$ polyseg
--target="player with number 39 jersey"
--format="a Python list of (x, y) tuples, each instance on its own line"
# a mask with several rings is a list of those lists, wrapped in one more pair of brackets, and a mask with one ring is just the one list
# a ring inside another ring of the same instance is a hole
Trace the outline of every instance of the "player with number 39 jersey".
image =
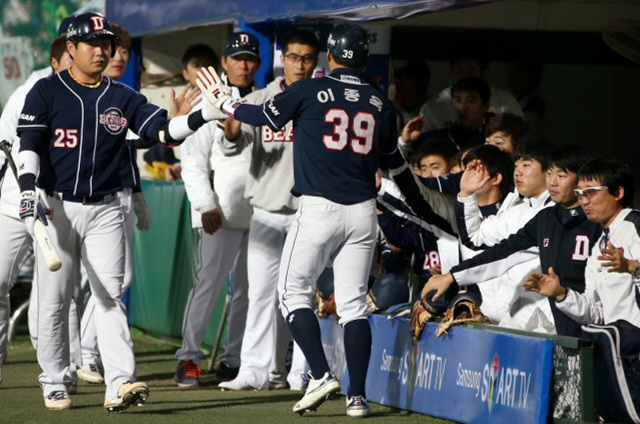
[(376, 239), (375, 175), (380, 163), (397, 159), (396, 114), (393, 105), (378, 91), (364, 81), (362, 71), (365, 67), (369, 51), (368, 33), (358, 25), (344, 24), (333, 28), (329, 36), (327, 58), (331, 72), (327, 77), (297, 82), (262, 106), (242, 104), (229, 96), (228, 88), (221, 84), (213, 69), (201, 69), (198, 84), (214, 106), (243, 122), (253, 125), (269, 125), (274, 131), (293, 121), (294, 172), (295, 182), (292, 192), (300, 198), (299, 208), (286, 240), (280, 266), (278, 289), (281, 310), (295, 340), (305, 355), (311, 370), (310, 380), (304, 397), (294, 405), (293, 411), (302, 414), (317, 407), (330, 394), (340, 389), (340, 384), (331, 372), (321, 344), (319, 324), (313, 310), (316, 282), (320, 274), (329, 263), (333, 264), (336, 308), (344, 329), (345, 353), (351, 386), (347, 390), (347, 416), (366, 416), (369, 412), (365, 391), (365, 382), (371, 347), (371, 332), (367, 318), (368, 312), (366, 301), (368, 276)]
[(341, 67), (324, 78), (308, 80), (303, 83), (293, 85), (263, 106), (263, 112), (273, 130), (283, 127), (290, 120), (295, 121), (294, 140), (295, 185), (292, 192), (297, 195), (320, 196), (340, 204), (351, 205), (376, 197), (377, 193), (374, 176), (378, 166), (379, 155), (392, 152), (397, 146), (392, 134), (395, 130), (395, 110), (382, 93), (364, 81), (360, 72)]

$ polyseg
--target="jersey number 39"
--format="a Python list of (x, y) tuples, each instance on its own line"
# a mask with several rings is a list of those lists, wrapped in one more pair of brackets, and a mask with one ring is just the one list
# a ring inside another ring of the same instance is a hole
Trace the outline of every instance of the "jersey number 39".
[(355, 136), (350, 143), (352, 150), (358, 154), (367, 155), (372, 149), (376, 123), (375, 118), (371, 113), (365, 112), (359, 112), (351, 119), (346, 110), (337, 108), (332, 108), (327, 113), (324, 120), (325, 122), (334, 124), (333, 134), (323, 136), (323, 141), (326, 147), (331, 150), (343, 150), (349, 142), (348, 132), (350, 125)]

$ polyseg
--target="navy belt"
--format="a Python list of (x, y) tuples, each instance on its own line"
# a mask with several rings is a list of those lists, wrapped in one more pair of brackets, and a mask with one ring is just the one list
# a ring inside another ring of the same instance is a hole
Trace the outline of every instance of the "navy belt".
[(101, 195), (93, 196), (78, 196), (68, 193), (53, 192), (47, 194), (52, 197), (56, 197), (62, 200), (77, 203), (81, 203), (85, 205), (108, 202), (115, 199), (117, 197), (117, 193), (113, 193)]

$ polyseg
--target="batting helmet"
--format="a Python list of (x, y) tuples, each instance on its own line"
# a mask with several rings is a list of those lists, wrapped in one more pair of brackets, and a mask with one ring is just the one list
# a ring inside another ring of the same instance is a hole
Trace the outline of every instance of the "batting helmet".
[(341, 24), (334, 27), (330, 33), (327, 42), (327, 48), (331, 53), (335, 62), (350, 68), (361, 69), (365, 67), (369, 53), (369, 39), (368, 34), (364, 28), (354, 24)]
[(61, 37), (63, 36), (66, 37), (68, 28), (73, 19), (77, 16), (75, 15), (71, 15), (64, 18), (59, 25), (58, 30), (58, 36)]
[(85, 13), (73, 17), (68, 25), (66, 33), (67, 40), (74, 42), (83, 41), (87, 41), (102, 36), (110, 37), (112, 49), (112, 57), (115, 53), (115, 40), (116, 36), (112, 29), (110, 24), (106, 17), (100, 14), (94, 13)]
[(379, 276), (375, 279), (368, 293), (370, 299), (378, 310), (384, 310), (394, 305), (395, 305), (409, 301), (409, 290), (407, 278), (399, 274), (390, 273)]

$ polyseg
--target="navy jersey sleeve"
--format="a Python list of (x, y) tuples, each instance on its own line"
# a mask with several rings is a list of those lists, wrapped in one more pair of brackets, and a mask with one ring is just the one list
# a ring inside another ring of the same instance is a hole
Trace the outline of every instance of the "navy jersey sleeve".
[(397, 142), (398, 144), (397, 123), (396, 125), (397, 117), (397, 113), (395, 108), (392, 103), (387, 110), (386, 116), (384, 118), (386, 123), (385, 127), (385, 134), (383, 134), (380, 152), (381, 155), (390, 155), (394, 153), (398, 148)]
[(20, 137), (23, 132), (35, 131), (49, 132), (49, 124), (50, 120), (49, 111), (48, 91), (46, 85), (46, 80), (39, 80), (27, 94), (22, 112), (20, 115), (17, 128), (17, 132)]
[[(457, 237), (457, 231), (453, 226), (454, 214), (448, 214), (447, 200), (443, 198), (438, 207), (439, 211), (435, 211), (431, 204), (425, 199), (412, 172), (408, 166), (404, 166), (400, 172), (392, 176), (393, 180), (400, 189), (405, 198), (407, 203), (415, 215), (426, 222), (437, 227), (447, 234)], [(398, 151), (393, 155), (400, 155)]]
[(463, 172), (459, 172), (457, 173), (448, 173), (443, 176), (426, 178), (418, 177), (422, 184), (428, 188), (433, 190), (438, 191), (444, 194), (453, 195), (457, 195), (460, 191), (460, 184)]
[(437, 238), (430, 232), (416, 225), (405, 219), (399, 217), (390, 211), (385, 211), (383, 214), (378, 216), (378, 223), (389, 243), (400, 248), (423, 253), (428, 250), (437, 249)]
[(139, 136), (142, 141), (157, 141), (159, 132), (162, 126), (167, 124), (167, 111), (149, 102), (145, 96), (129, 88), (129, 92), (132, 97), (131, 101), (133, 113), (129, 126), (131, 130)]
[(308, 92), (307, 81), (300, 81), (288, 87), (284, 92), (278, 94), (263, 105), (263, 112), (267, 119), (269, 127), (273, 130), (276, 131), (282, 128), (298, 114), (300, 113), (300, 104), (304, 101), (305, 93)]

